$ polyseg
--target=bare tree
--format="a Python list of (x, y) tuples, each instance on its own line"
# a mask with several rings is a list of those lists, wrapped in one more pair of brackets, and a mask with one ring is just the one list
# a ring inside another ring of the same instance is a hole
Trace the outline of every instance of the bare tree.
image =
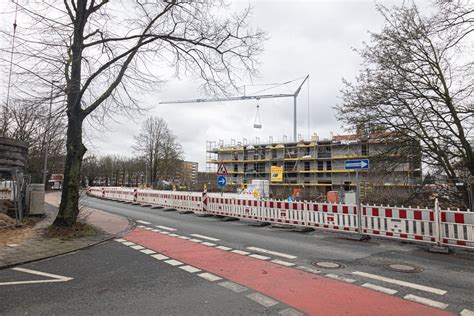
[[(385, 19), (385, 25), (381, 33), (372, 33), (371, 41), (358, 51), (363, 59), (365, 67), (353, 83), (345, 81), (342, 104), (336, 107), (340, 120), (353, 126), (362, 125), (381, 126), (391, 138), (398, 141), (401, 147), (410, 146), (414, 143), (420, 144), (423, 162), (429, 166), (439, 167), (452, 185), (466, 180), (464, 174), (474, 175), (474, 155), (469, 139), (472, 127), (469, 123), (473, 121), (474, 72), (472, 54), (472, 46), (466, 46), (463, 41), (466, 37), (465, 25), (453, 23), (446, 25), (446, 15), (436, 14), (429, 17), (422, 16), (415, 5), (388, 8), (379, 5), (378, 9)], [(467, 205), (467, 190), (462, 191)]]
[(162, 118), (156, 117), (149, 117), (143, 124), (139, 135), (135, 137), (136, 144), (133, 149), (145, 159), (149, 172), (150, 183), (155, 186), (159, 180), (173, 180), (179, 168), (182, 154), (181, 146), (177, 141), (176, 137), (168, 127), (166, 123)]
[[(202, 79), (208, 92), (222, 92), (235, 85), (240, 76), (254, 75), (256, 59), (262, 49), (261, 43), (265, 36), (262, 32), (250, 29), (247, 24), (250, 11), (246, 10), (238, 15), (228, 13), (223, 1), (206, 0), (198, 1), (151, 1), (141, 0), (118, 2), (87, 0), (64, 0), (61, 5), (56, 1), (14, 1), (13, 9), (18, 6), (23, 24), (18, 24), (15, 58), (16, 89), (24, 97), (36, 97), (46, 93), (53, 80), (61, 83), (53, 85), (66, 95), (67, 132), (65, 173), (61, 204), (54, 225), (71, 226), (77, 221), (81, 165), (86, 149), (82, 139), (83, 124), (93, 113), (100, 118), (120, 110), (127, 112), (139, 106), (137, 92), (150, 90), (169, 76), (169, 68), (174, 69), (174, 75), (184, 74)], [(4, 32), (8, 40), (10, 33)]]

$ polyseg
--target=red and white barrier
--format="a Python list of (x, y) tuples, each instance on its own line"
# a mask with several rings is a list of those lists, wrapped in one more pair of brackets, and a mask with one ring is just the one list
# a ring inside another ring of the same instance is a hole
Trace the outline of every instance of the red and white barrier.
[[(223, 194), (202, 192), (162, 191), (143, 189), (107, 187), (92, 187), (88, 189), (89, 195), (121, 201), (137, 202), (141, 204), (154, 205), (202, 214), (226, 216), (235, 218), (313, 228), (350, 233), (358, 233), (358, 217), (357, 206), (351, 205), (308, 202), (291, 202), (279, 200), (258, 200), (252, 197), (228, 193)], [(437, 203), (433, 209), (362, 205), (361, 224), (363, 234), (387, 238), (400, 239), (433, 244), (470, 248), (474, 248), (474, 213), (446, 210), (439, 210)]]

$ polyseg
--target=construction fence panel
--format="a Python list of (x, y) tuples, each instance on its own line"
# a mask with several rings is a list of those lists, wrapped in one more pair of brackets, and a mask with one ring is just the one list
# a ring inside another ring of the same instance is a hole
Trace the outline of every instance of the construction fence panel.
[(446, 210), (448, 211), (441, 211), (441, 232), (440, 236), (442, 244), (449, 246), (457, 246), (465, 248), (474, 248), (474, 212), (465, 212)]
[(306, 204), (307, 212), (307, 226), (310, 227), (331, 230), (342, 231), (350, 233), (357, 233), (358, 231), (357, 206), (353, 205), (307, 202)]
[(436, 242), (436, 234), (435, 211), (431, 209), (410, 208), (389, 207), (362, 205), (362, 220), (363, 234), (399, 239), (406, 239), (414, 241), (433, 243)]

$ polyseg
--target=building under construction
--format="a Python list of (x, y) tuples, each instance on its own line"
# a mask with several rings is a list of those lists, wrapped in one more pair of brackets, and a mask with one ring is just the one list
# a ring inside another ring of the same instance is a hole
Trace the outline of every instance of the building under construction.
[[(354, 170), (345, 170), (344, 165), (346, 159), (370, 159), (371, 165), (369, 170), (360, 173), (362, 195), (372, 191), (374, 186), (409, 187), (418, 184), (421, 176), (421, 155), (417, 146), (412, 146), (411, 150), (403, 152), (397, 149), (397, 142), (392, 139), (388, 140), (380, 134), (373, 133), (364, 137), (357, 134), (351, 135), (339, 135), (326, 139), (319, 139), (315, 134), (309, 141), (301, 140), (297, 142), (275, 142), (270, 138), (269, 142), (248, 144), (245, 140), (241, 142), (232, 141), (228, 146), (223, 141), (217, 142), (207, 142), (207, 160), (209, 172), (215, 171), (218, 164), (223, 162), (228, 172), (228, 183), (238, 185), (250, 183), (255, 179), (265, 179), (270, 180), (271, 191), (276, 198), (294, 194), (295, 189), (300, 190), (302, 198), (313, 198), (324, 195), (329, 191), (349, 191), (354, 189), (356, 185), (356, 175)], [(283, 172), (283, 177), (275, 181), (271, 174), (273, 165)]]

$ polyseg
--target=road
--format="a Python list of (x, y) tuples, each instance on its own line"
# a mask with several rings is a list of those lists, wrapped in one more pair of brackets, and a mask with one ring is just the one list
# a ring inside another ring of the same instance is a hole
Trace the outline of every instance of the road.
[[(311, 314), (363, 314), (367, 315), (394, 314), (433, 315), (442, 311), (455, 314), (470, 315), (474, 309), (474, 252), (459, 251), (448, 255), (428, 253), (425, 245), (421, 245), (374, 239), (362, 242), (348, 239), (343, 235), (319, 231), (303, 233), (285, 228), (256, 227), (245, 221), (227, 221), (214, 217), (201, 217), (128, 204), (85, 197), (81, 202), (85, 205), (128, 217), (138, 222), (137, 229), (119, 240), (68, 256), (33, 264), (32, 269), (73, 278), (73, 280), (52, 285), (59, 300), (49, 299), (58, 309), (48, 309), (48, 298), (40, 294), (37, 304), (46, 299), (39, 310), (14, 307), (0, 308), (0, 314), (19, 314), (26, 311), (49, 313), (79, 313), (81, 306), (91, 313), (111, 313), (126, 314), (133, 311), (139, 314), (155, 313), (165, 314), (284, 314), (288, 315)], [(6, 294), (18, 304), (28, 287), (38, 288), (46, 285), (17, 285)], [(0, 281), (19, 278), (18, 271), (0, 271)], [(65, 293), (67, 287), (73, 287), (77, 292), (85, 288), (91, 288), (84, 297)], [(400, 264), (399, 268), (417, 268), (409, 273), (391, 270), (390, 264)], [(0, 286), (0, 296), (4, 298), (5, 287)], [(72, 298), (73, 303), (64, 305)]]

